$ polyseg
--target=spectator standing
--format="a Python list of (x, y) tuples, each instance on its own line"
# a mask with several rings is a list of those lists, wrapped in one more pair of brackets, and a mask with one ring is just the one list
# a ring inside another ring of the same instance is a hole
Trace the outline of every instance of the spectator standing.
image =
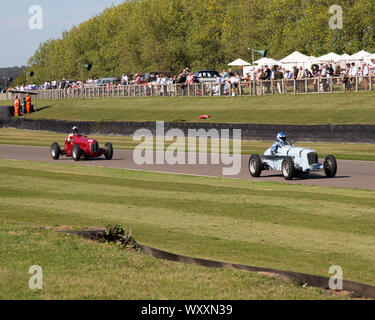
[(229, 80), (230, 81), (231, 89), (231, 94), (232, 96), (236, 96), (236, 94), (239, 94), (239, 89), (240, 79), (238, 73), (233, 73)]
[(264, 81), (266, 76), (265, 73), (262, 68), (258, 68), (257, 70), (257, 74), (256, 78), (257, 82), (257, 95), (261, 95), (264, 94)]
[(48, 90), (51, 89), (51, 85), (49, 81), (47, 79), (44, 84), (44, 90)]
[(14, 116), (18, 117), (19, 116), (21, 115), (21, 109), (20, 111), (21, 104), (20, 100), (17, 95), (14, 102)]
[(352, 86), (356, 86), (356, 78), (358, 74), (357, 75), (358, 71), (358, 70), (354, 62), (351, 64), (350, 75), (350, 81)]
[(333, 83), (332, 78), (334, 75), (334, 70), (331, 63), (330, 63), (326, 66), (327, 72), (327, 79), (328, 85), (331, 91), (332, 89), (333, 91)]
[(214, 75), (214, 80), (215, 80), (212, 90), (213, 88), (213, 93), (212, 91), (213, 96), (217, 96), (221, 95), (221, 76)]
[(221, 75), (220, 73), (221, 77), (221, 78), (225, 78), (229, 77), (229, 74), (225, 71), (227, 70), (222, 70)]
[(297, 85), (298, 89), (298, 93), (303, 93), (305, 92), (304, 77), (305, 79), (304, 70), (302, 66), (300, 66), (298, 72), (297, 76), (297, 80), (298, 84)]
[(337, 77), (339, 77), (341, 74), (341, 69), (340, 64), (336, 63), (335, 68), (334, 76), (335, 75)]
[(283, 77), (282, 68), (280, 67), (275, 66), (276, 71), (274, 73), (274, 79), (276, 82), (276, 86), (279, 93), (284, 93), (284, 87), (282, 81)]
[(121, 84), (125, 86), (126, 85), (128, 84), (128, 77), (124, 72), (121, 79)]
[(264, 69), (265, 77), (266, 83), (267, 93), (270, 93), (271, 79), (272, 72), (268, 65), (265, 65), (265, 71)]
[(327, 70), (326, 66), (322, 64), (320, 70), (320, 75), (322, 86), (322, 88), (323, 92), (327, 92)]
[(298, 92), (297, 80), (299, 71), (296, 66), (293, 66), (292, 77), (291, 79), (294, 80), (294, 86), (295, 92), (299, 93)]
[(31, 113), (31, 97), (28, 93), (27, 96), (25, 100), (26, 104), (26, 111), (27, 113)]
[(185, 91), (186, 83), (187, 80), (186, 73), (184, 72), (180, 74), (177, 80), (177, 82), (180, 86), (180, 95), (185, 95)]
[(370, 71), (369, 67), (367, 63), (363, 63), (362, 67), (363, 83), (365, 92), (366, 91), (368, 91), (369, 87), (369, 79)]

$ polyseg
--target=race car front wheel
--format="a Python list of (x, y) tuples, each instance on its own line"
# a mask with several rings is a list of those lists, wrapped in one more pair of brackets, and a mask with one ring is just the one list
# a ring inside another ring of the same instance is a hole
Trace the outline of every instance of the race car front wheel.
[(57, 144), (56, 142), (51, 145), (51, 156), (54, 160), (58, 160), (61, 154), (61, 149), (58, 143)]
[(283, 161), (282, 166), (282, 173), (285, 180), (292, 180), (295, 174), (295, 170), (293, 161), (291, 158), (287, 158)]
[(250, 159), (249, 160), (249, 172), (252, 177), (259, 177), (261, 174), (263, 165), (262, 164), (261, 157), (260, 159), (259, 155), (251, 155)]
[(326, 177), (331, 178), (335, 177), (337, 172), (337, 163), (336, 159), (333, 155), (329, 155), (325, 157), (324, 166), (324, 171), (326, 175)]
[(73, 159), (76, 161), (80, 161), (81, 155), (82, 155), (82, 151), (79, 146), (78, 144), (74, 144), (72, 152)]

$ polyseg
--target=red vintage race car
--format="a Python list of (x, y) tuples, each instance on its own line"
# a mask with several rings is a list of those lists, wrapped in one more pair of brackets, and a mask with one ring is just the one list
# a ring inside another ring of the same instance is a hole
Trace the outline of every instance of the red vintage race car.
[(68, 157), (72, 157), (76, 161), (80, 161), (81, 157), (87, 160), (91, 158), (96, 158), (104, 155), (106, 160), (111, 160), (113, 156), (113, 148), (111, 143), (107, 142), (103, 148), (99, 148), (99, 144), (95, 139), (91, 139), (84, 135), (77, 134), (66, 137), (63, 151), (60, 147), (58, 143), (54, 142), (51, 146), (51, 156), (54, 160), (58, 160), (62, 154)]

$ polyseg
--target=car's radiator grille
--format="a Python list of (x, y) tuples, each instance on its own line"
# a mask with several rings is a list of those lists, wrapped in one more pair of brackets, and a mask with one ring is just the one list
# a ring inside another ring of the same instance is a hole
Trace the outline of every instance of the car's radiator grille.
[(309, 154), (308, 152), (307, 158), (308, 156), (309, 165), (316, 164), (318, 163), (318, 154), (314, 152), (310, 152)]
[(90, 146), (91, 153), (92, 151), (93, 153), (97, 152), (99, 148), (98, 149), (98, 144), (96, 141), (95, 143), (91, 143)]

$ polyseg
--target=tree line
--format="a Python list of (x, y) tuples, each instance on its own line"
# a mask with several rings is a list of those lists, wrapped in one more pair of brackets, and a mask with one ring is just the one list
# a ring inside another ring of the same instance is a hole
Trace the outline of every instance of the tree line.
[(26, 68), (26, 66), (20, 66), (22, 67), (13, 66), (15, 67), (0, 68), (0, 88), (4, 90), (5, 86), (9, 86), (13, 80), (14, 80), (22, 74), (22, 73)]
[[(215, 0), (129, 0), (119, 5), (108, 8), (100, 14), (63, 33), (60, 38), (47, 41), (42, 44), (28, 62), (28, 71), (33, 70), (35, 74), (32, 82), (42, 82), (48, 79), (82, 79), (82, 70), (79, 64), (93, 64), (92, 71), (84, 71), (84, 77), (120, 76), (123, 72), (130, 73), (165, 70), (177, 73), (187, 66), (194, 70), (204, 68), (222, 69), (231, 61), (240, 57), (251, 62), (251, 53), (247, 48), (267, 49), (270, 57), (280, 59), (296, 50), (308, 55), (318, 56), (333, 51), (339, 54), (346, 53), (354, 53), (362, 49), (375, 52), (375, 1), (371, 0)], [(328, 9), (333, 5), (341, 6), (343, 11), (343, 29), (330, 29), (329, 22), (332, 16)], [(26, 82), (25, 73), (17, 79), (18, 83)]]

